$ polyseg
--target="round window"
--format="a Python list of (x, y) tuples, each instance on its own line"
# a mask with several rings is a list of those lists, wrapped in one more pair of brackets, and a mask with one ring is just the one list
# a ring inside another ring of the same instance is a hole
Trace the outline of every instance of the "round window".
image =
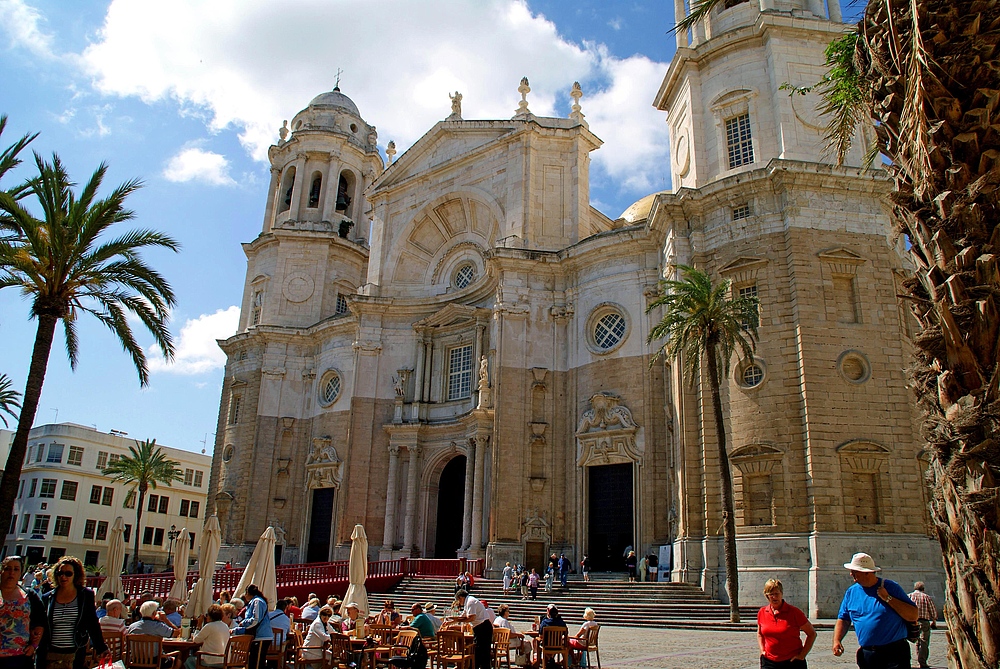
[(857, 351), (846, 351), (840, 356), (838, 368), (840, 373), (844, 379), (853, 384), (863, 384), (870, 378), (871, 372), (870, 366), (866, 357), (861, 353)]
[(330, 372), (325, 376), (320, 389), (320, 399), (322, 404), (327, 405), (333, 404), (340, 397), (342, 386), (342, 381), (340, 375), (335, 372)]
[(232, 460), (235, 450), (233, 445), (229, 444), (224, 447), (222, 455), (222, 460), (227, 463)]
[(475, 281), (476, 277), (476, 267), (471, 263), (466, 263), (459, 267), (454, 276), (454, 280), (453, 282), (456, 288), (461, 289), (465, 288)]
[(358, 127), (356, 124), (352, 123), (350, 125), (350, 129), (352, 133), (357, 133), (358, 129)]
[(742, 376), (742, 380), (744, 387), (752, 388), (758, 386), (763, 381), (764, 375), (763, 369), (758, 364), (750, 364), (743, 369)]
[(594, 329), (594, 342), (600, 349), (607, 350), (612, 348), (622, 341), (626, 330), (626, 322), (623, 316), (616, 312), (610, 312), (600, 317), (597, 322)]

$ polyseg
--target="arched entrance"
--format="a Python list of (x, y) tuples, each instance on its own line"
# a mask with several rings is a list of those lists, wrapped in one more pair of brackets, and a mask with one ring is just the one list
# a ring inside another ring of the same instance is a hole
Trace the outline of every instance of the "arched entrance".
[(452, 559), (457, 557), (457, 552), (461, 547), (463, 536), (466, 463), (466, 456), (455, 456), (444, 468), (440, 477), (437, 501), (437, 515), (434, 557), (441, 559)]

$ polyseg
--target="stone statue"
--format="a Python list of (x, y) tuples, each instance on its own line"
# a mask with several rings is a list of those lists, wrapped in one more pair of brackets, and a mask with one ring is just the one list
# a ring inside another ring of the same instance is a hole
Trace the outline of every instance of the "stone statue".
[(280, 142), (285, 142), (289, 133), (288, 125), (288, 121), (284, 119), (282, 127), (279, 130), (279, 136)]
[(451, 101), (451, 108), (452, 112), (448, 119), (449, 120), (462, 120), (462, 110), (461, 105), (463, 97), (460, 92), (456, 91), (454, 95), (448, 94)]
[(479, 388), (484, 389), (488, 387), (488, 360), (485, 354), (481, 356), (479, 374)]
[(286, 532), (276, 519), (271, 521), (270, 525), (274, 532), (276, 539), (276, 545), (284, 545), (287, 533)]
[(371, 126), (367, 137), (369, 145), (372, 147), (377, 147), (377, 131), (375, 126)]
[(338, 463), (341, 461), (334, 446), (330, 438), (317, 438), (313, 440), (313, 448), (306, 462), (307, 465), (319, 463)]
[(403, 381), (400, 376), (393, 376), (392, 379), (394, 390), (396, 397), (402, 398), (404, 395), (404, 390)]

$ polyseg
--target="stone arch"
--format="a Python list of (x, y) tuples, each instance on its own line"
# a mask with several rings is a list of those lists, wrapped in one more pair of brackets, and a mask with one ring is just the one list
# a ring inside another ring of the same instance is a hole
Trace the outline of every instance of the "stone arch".
[(841, 467), (845, 522), (847, 531), (876, 531), (890, 525), (892, 513), (890, 484), (890, 448), (871, 440), (861, 438), (845, 441), (837, 447)]
[(293, 191), (295, 184), (296, 174), (296, 170), (295, 166), (290, 166), (285, 169), (278, 195), (279, 200), (278, 213), (283, 213), (289, 211), (292, 199)]

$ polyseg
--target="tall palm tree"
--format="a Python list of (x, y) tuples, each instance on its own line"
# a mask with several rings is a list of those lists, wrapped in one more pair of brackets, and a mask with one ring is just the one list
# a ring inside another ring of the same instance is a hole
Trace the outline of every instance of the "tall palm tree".
[(1, 414), (5, 413), (16, 420), (17, 416), (15, 409), (20, 409), (21, 405), (19, 399), (20, 393), (11, 388), (12, 384), (11, 380), (4, 374), (0, 374), (0, 421), (2, 421), (5, 427), (9, 427), (6, 418)]
[(721, 396), (721, 382), (728, 374), (733, 355), (738, 351), (741, 358), (752, 360), (757, 339), (757, 299), (748, 297), (734, 297), (728, 280), (713, 285), (711, 278), (706, 272), (685, 266), (678, 266), (683, 280), (662, 281), (663, 294), (648, 306), (647, 313), (662, 306), (664, 315), (648, 335), (647, 343), (664, 340), (654, 357), (654, 361), (662, 355), (670, 359), (682, 359), (685, 376), (692, 385), (698, 377), (701, 361), (705, 361), (713, 408), (720, 469), (727, 593), (729, 597), (731, 622), (740, 622), (739, 606), (738, 565), (736, 547), (736, 531), (732, 481)]
[[(950, 638), (950, 663), (959, 669), (1000, 666), (1000, 460), (1000, 314), (997, 303), (1000, 296), (1000, 48), (998, 44), (1000, 5), (976, 0), (870, 0), (855, 31), (832, 43), (827, 52), (829, 72), (817, 85), (823, 100), (820, 110), (829, 118), (827, 139), (842, 162), (860, 125), (873, 140), (867, 149), (870, 159), (882, 154), (895, 187), (889, 199), (897, 235), (904, 236), (914, 271), (903, 286), (903, 295), (920, 327), (913, 338), (915, 361), (909, 373), (923, 419), (933, 490), (931, 509), (943, 554), (946, 579), (944, 611)], [(685, 31), (724, 0), (698, 0), (676, 29)]]
[[(18, 166), (22, 162), (19, 156), (20, 152), (37, 137), (37, 133), (33, 134), (26, 134), (17, 140), (11, 145), (0, 151), (0, 181), (11, 170)], [(2, 208), (0, 208), (0, 242), (11, 235), (11, 230)], [(6, 191), (13, 199), (20, 199), (27, 192), (27, 184), (21, 184)], [(2, 136), (7, 124), (8, 117), (0, 114), (0, 136)]]
[(134, 336), (126, 314), (131, 311), (151, 334), (168, 360), (172, 358), (174, 347), (168, 327), (169, 309), (175, 302), (174, 292), (164, 278), (144, 261), (139, 253), (144, 249), (161, 247), (177, 251), (179, 245), (171, 238), (154, 230), (132, 230), (108, 239), (112, 226), (132, 219), (135, 214), (124, 206), (125, 199), (142, 185), (137, 180), (127, 181), (101, 200), (97, 196), (108, 167), (102, 163), (79, 193), (57, 155), (49, 163), (35, 154), (38, 175), (28, 183), (27, 193), (36, 203), (42, 217), (37, 218), (14, 196), (0, 189), (0, 210), (6, 218), (4, 225), (11, 235), (0, 240), (0, 288), (15, 287), (31, 300), (31, 315), (38, 323), (19, 419), (0, 487), (0, 517), (7, 518), (12, 512), (29, 432), (34, 421), (57, 323), (62, 320), (70, 366), (75, 369), (79, 351), (76, 323), (81, 313), (89, 313), (110, 329), (133, 360), (142, 386), (148, 384), (148, 371), (144, 352)]
[(171, 487), (172, 482), (183, 480), (179, 462), (168, 459), (166, 455), (154, 440), (136, 441), (136, 447), (129, 447), (131, 455), (123, 457), (102, 470), (104, 475), (111, 476), (113, 481), (131, 486), (131, 493), (138, 491), (136, 505), (136, 520), (134, 533), (133, 570), (138, 564), (142, 514), (147, 491), (156, 489), (158, 482)]

